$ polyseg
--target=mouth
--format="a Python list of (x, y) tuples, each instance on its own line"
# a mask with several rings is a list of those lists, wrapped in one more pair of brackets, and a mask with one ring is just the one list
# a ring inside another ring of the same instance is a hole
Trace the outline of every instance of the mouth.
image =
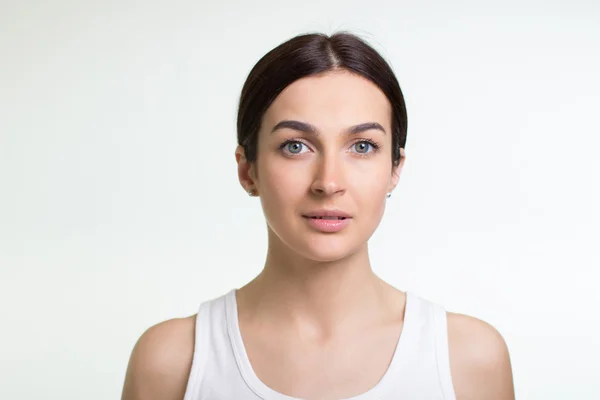
[(304, 217), (309, 219), (324, 220), (344, 220), (348, 218), (349, 217), (337, 216), (307, 216), (305, 215)]
[(312, 229), (324, 233), (335, 233), (341, 231), (349, 224), (352, 219), (351, 215), (339, 210), (323, 210), (323, 209), (307, 213), (302, 215)]
[(341, 220), (350, 219), (351, 215), (344, 211), (337, 209), (317, 209), (319, 210), (314, 210), (303, 214), (303, 217), (310, 219), (325, 220)]

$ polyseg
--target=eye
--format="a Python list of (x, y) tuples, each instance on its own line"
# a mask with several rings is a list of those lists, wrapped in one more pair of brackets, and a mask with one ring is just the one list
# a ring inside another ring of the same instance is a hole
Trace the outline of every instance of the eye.
[(365, 141), (361, 141), (354, 144), (353, 147), (357, 153), (362, 154), (366, 154), (375, 146), (369, 142)]
[(304, 147), (304, 150), (308, 150), (308, 147), (303, 143), (299, 141), (295, 141), (292, 140), (284, 142), (281, 146), (281, 148), (286, 152), (290, 154), (295, 155), (300, 154), (304, 152), (303, 149)]

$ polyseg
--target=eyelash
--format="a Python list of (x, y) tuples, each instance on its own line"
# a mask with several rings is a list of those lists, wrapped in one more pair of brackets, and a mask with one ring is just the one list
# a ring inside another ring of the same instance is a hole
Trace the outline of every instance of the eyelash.
[[(376, 152), (380, 149), (381, 145), (371, 139), (363, 138), (353, 143), (352, 146), (355, 146), (356, 144), (365, 142), (372, 146), (373, 150), (367, 153), (355, 153), (361, 157), (367, 157)], [(292, 138), (294, 139), (289, 139), (283, 142), (279, 147), (280, 150), (283, 150), (288, 144), (293, 143), (301, 143), (306, 146), (308, 146), (304, 141), (298, 138)], [(293, 153), (291, 156), (295, 156)]]

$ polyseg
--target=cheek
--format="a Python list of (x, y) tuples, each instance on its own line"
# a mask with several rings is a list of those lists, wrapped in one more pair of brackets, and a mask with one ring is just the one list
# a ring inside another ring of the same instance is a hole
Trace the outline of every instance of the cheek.
[(306, 189), (310, 184), (306, 170), (300, 163), (295, 163), (275, 157), (269, 158), (265, 157), (259, 165), (259, 187), (264, 204), (275, 206), (279, 210), (293, 205), (293, 200), (300, 197), (306, 193)]
[(355, 196), (359, 196), (363, 201), (378, 202), (387, 193), (391, 180), (391, 162), (388, 167), (387, 163), (372, 163), (370, 164), (364, 164), (357, 166), (351, 166), (347, 169), (351, 172), (347, 180), (348, 187)]
[(391, 179), (391, 163), (388, 170), (386, 163), (382, 163), (378, 165), (373, 165), (369, 168), (361, 171), (355, 170), (353, 178), (348, 181), (350, 191), (357, 210), (361, 217), (361, 222), (368, 231), (376, 229), (385, 211), (386, 201), (386, 197)]

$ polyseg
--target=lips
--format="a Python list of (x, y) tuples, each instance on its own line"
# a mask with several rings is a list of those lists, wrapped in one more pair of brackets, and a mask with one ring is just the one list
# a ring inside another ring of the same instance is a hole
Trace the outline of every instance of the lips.
[(330, 216), (306, 216), (307, 218), (316, 219), (335, 220), (341, 220), (346, 219), (346, 217)]
[(338, 210), (316, 210), (302, 215), (312, 228), (318, 231), (326, 233), (333, 233), (338, 232), (345, 228), (351, 220), (352, 218), (348, 213)]

